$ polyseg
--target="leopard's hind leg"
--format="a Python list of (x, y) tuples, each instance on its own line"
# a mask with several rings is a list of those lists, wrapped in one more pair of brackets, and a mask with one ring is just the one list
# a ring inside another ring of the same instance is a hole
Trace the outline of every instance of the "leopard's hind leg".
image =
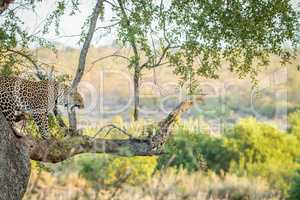
[(15, 134), (15, 136), (19, 138), (24, 137), (24, 133), (23, 135), (20, 131), (19, 132), (16, 128), (14, 123), (16, 120), (15, 114), (13, 109), (9, 106), (8, 105), (7, 109), (2, 109), (2, 111), (1, 111), (10, 124), (14, 134)]
[(3, 114), (7, 120), (10, 124), (14, 134), (15, 134), (15, 136), (19, 138), (24, 136), (21, 132), (16, 129), (14, 122), (16, 121), (15, 110), (14, 102), (10, 98), (6, 97), (2, 98), (0, 98), (1, 103), (0, 110)]

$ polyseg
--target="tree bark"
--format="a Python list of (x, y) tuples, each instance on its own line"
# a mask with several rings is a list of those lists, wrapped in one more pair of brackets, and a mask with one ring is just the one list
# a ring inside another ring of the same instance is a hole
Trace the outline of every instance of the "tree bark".
[(28, 146), (25, 140), (16, 138), (9, 124), (6, 120), (2, 113), (0, 113), (0, 200), (21, 200), (26, 190), (30, 174), (30, 160), (29, 155)]
[(134, 77), (134, 111), (133, 115), (134, 121), (138, 121), (139, 117), (140, 101), (140, 74), (137, 68), (135, 68)]

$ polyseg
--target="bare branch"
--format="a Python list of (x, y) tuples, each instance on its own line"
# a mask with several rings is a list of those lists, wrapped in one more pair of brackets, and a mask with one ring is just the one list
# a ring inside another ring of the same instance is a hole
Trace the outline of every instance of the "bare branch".
[(79, 37), (82, 35), (78, 34), (74, 34), (72, 35), (61, 35), (57, 37), (53, 38), (53, 40), (56, 40), (62, 38), (66, 38)]
[(95, 60), (92, 62), (90, 67), (88, 67), (90, 68), (86, 70), (86, 73), (90, 72), (92, 70), (96, 63), (108, 58), (115, 57), (122, 58), (128, 61), (129, 63), (130, 61), (131, 60), (127, 57), (122, 55), (116, 54), (118, 51), (118, 50), (113, 53), (113, 54), (99, 58)]
[(115, 4), (107, 0), (104, 0), (104, 2), (109, 4), (110, 5), (114, 8), (115, 8), (119, 7)]
[(125, 59), (129, 62), (131, 60), (127, 57), (122, 55), (116, 54), (115, 53), (113, 54), (99, 58), (93, 61), (92, 64), (93, 65), (98, 62), (111, 57), (117, 57)]

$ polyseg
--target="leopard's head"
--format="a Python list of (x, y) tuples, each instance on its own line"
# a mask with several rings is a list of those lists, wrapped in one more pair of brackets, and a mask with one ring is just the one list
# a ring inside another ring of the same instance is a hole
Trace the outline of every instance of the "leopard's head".
[(78, 109), (83, 109), (84, 107), (84, 102), (83, 98), (79, 92), (77, 92), (74, 94), (73, 105), (74, 106), (80, 108)]
[(84, 107), (84, 101), (82, 95), (78, 92), (76, 91), (72, 96), (71, 93), (71, 88), (68, 86), (64, 84), (63, 85), (59, 85), (58, 94), (57, 103), (58, 105), (62, 105), (66, 107), (68, 106), (75, 107), (80, 108), (78, 109), (83, 109)]

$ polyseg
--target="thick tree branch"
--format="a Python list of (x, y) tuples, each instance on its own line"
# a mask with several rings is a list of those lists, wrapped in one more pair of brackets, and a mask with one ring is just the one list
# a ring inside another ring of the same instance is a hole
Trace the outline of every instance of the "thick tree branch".
[[(86, 153), (108, 153), (123, 156), (150, 156), (163, 154), (161, 146), (166, 142), (172, 131), (177, 118), (192, 107), (196, 101), (186, 100), (177, 107), (164, 119), (157, 124), (146, 127), (146, 130), (149, 136), (143, 139), (138, 138), (122, 139), (109, 139), (97, 138), (86, 136), (70, 136), (60, 140), (54, 139), (46, 141), (28, 136), (21, 138), (25, 144), (29, 144), (29, 152), (31, 160), (54, 163), (60, 162), (79, 154)], [(158, 127), (157, 129), (153, 130), (153, 127)]]
[(27, 143), (31, 144), (30, 149), (30, 158), (33, 160), (45, 162), (55, 163), (63, 161), (69, 158), (79, 154), (86, 153), (107, 153), (114, 154), (122, 156), (146, 156), (157, 155), (158, 153), (150, 150), (149, 140), (137, 140), (139, 139), (125, 140), (101, 139), (96, 138), (96, 139), (86, 136), (75, 136), (61, 140), (52, 140), (50, 143), (45, 141), (30, 137), (26, 137)]
[[(156, 132), (149, 137), (151, 141), (150, 143), (152, 151), (153, 150), (160, 151), (162, 145), (166, 142), (169, 137), (171, 132), (172, 132), (174, 125), (176, 121), (183, 113), (187, 111), (194, 106), (195, 103), (203, 101), (203, 96), (199, 96), (199, 97), (193, 100), (188, 100), (184, 101), (179, 105), (164, 119), (158, 123), (158, 127), (159, 127)], [(152, 130), (148, 131), (149, 132)]]

